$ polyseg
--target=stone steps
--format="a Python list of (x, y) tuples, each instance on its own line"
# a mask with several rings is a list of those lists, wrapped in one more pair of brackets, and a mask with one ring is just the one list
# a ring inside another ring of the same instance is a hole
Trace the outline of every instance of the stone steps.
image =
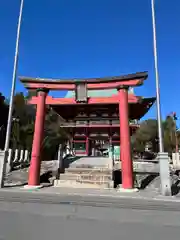
[(108, 187), (110, 185), (110, 181), (104, 181), (100, 182), (102, 181), (98, 181), (87, 179), (83, 179), (85, 180), (80, 181), (80, 183), (85, 184), (90, 184), (97, 185), (105, 187)]
[(89, 173), (95, 174), (93, 173), (100, 174), (108, 174), (112, 172), (112, 171), (113, 170), (109, 169), (104, 168), (106, 169), (101, 168), (103, 169), (99, 168), (68, 168), (64, 171), (67, 173), (80, 174), (87, 173), (91, 174)]
[(67, 180), (54, 180), (54, 184), (53, 182), (54, 187), (71, 187), (75, 188), (73, 187), (80, 188), (100, 188), (98, 189), (107, 188), (112, 188), (114, 187), (114, 183), (111, 181), (107, 181), (101, 182), (90, 180), (86, 179), (88, 180), (79, 181)]
[(89, 180), (94, 181), (100, 182), (104, 181), (108, 181), (111, 180), (112, 176), (111, 178), (111, 175), (97, 175), (93, 174), (95, 175), (81, 175), (81, 178), (79, 178), (83, 181)]
[[(139, 162), (135, 161), (137, 162), (133, 162), (133, 169), (135, 173), (145, 174), (146, 173), (159, 173), (159, 163), (155, 162)], [(103, 168), (95, 168), (77, 167), (72, 167), (67, 169), (66, 168), (66, 172), (71, 173), (75, 173), (79, 174), (86, 173), (95, 172), (98, 174), (111, 174), (112, 170), (113, 169)], [(121, 170), (121, 162), (117, 161), (119, 162), (115, 162), (113, 170), (114, 168), (115, 172), (117, 170)], [(172, 168), (170, 164), (170, 169)]]
[(82, 157), (73, 162), (68, 166), (71, 168), (100, 168), (98, 169), (102, 168), (104, 169), (105, 168), (112, 168), (112, 160), (110, 158), (104, 157)]
[(101, 181), (106, 181), (111, 180), (112, 175), (110, 174), (96, 174), (98, 173), (88, 174), (84, 173), (78, 174), (68, 173), (64, 173), (66, 174), (61, 174), (60, 177), (61, 180), (68, 180), (81, 181), (86, 180)]
[(89, 182), (85, 183), (81, 183), (76, 181), (64, 180), (54, 180), (54, 187), (63, 187), (68, 188), (66, 187), (75, 188), (91, 188), (100, 189), (101, 187), (101, 186), (97, 184), (87, 183)]
[(72, 167), (65, 170), (65, 173), (60, 175), (60, 180), (55, 184), (58, 185), (64, 186), (67, 184), (72, 184), (72, 186), (80, 186), (77, 184), (81, 184), (83, 185), (88, 184), (89, 186), (92, 185), (96, 185), (96, 187), (108, 187), (112, 181), (112, 170), (106, 169), (101, 169), (83, 168), (72, 168)]
[(60, 174), (60, 180), (68, 180), (72, 181), (72, 180), (76, 181), (79, 177), (79, 174), (66, 173), (64, 174)]

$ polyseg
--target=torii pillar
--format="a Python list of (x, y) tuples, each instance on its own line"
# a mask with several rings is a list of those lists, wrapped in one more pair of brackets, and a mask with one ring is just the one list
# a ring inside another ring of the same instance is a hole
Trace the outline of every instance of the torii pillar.
[(40, 184), (40, 176), (41, 156), (41, 148), (44, 135), (44, 125), (46, 110), (46, 98), (48, 91), (47, 89), (38, 89), (37, 92), (38, 96), (37, 103), (36, 115), (34, 131), (33, 143), (32, 148), (32, 152), (30, 166), (29, 170), (28, 187), (31, 188), (36, 188), (41, 187)]
[(133, 180), (133, 165), (131, 155), (131, 145), (130, 138), (129, 123), (128, 104), (128, 88), (126, 87), (122, 87), (118, 89), (119, 103), (119, 107), (120, 127), (120, 150), (121, 148), (120, 155), (121, 162), (122, 180), (122, 185), (123, 189), (133, 189), (134, 185)]

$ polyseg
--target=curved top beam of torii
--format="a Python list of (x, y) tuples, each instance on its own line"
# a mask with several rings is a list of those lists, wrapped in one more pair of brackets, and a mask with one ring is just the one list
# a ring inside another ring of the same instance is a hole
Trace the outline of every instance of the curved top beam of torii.
[(23, 77), (19, 77), (20, 80), (24, 85), (27, 89), (34, 89), (45, 88), (49, 90), (75, 90), (76, 86), (76, 84), (81, 83), (86, 83), (87, 87), (87, 89), (91, 90), (104, 89), (110, 89), (122, 87), (132, 87), (142, 85), (144, 80), (146, 80), (148, 76), (148, 72), (140, 72), (138, 73), (125, 75), (112, 77), (97, 78), (77, 79), (49, 79), (39, 78)]

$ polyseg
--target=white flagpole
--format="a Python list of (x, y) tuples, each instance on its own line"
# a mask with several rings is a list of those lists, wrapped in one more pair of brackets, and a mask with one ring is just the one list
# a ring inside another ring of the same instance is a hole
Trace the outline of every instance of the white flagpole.
[(7, 126), (6, 137), (4, 151), (4, 158), (0, 165), (0, 188), (3, 187), (4, 177), (4, 176), (6, 169), (6, 164), (7, 152), (9, 149), (10, 138), (11, 132), (12, 119), (13, 109), (13, 103), (15, 90), (16, 84), (16, 76), (18, 63), (18, 59), (19, 45), (20, 33), (22, 18), (22, 14), (23, 10), (24, 0), (21, 0), (20, 5), (20, 9), (18, 23), (17, 31), (16, 44), (15, 50), (14, 63), (12, 81), (11, 91), (10, 100), (9, 109)]
[(152, 12), (152, 20), (153, 32), (153, 36), (154, 54), (154, 65), (155, 69), (156, 83), (156, 94), (157, 112), (158, 129), (159, 139), (159, 150), (160, 152), (164, 152), (163, 136), (162, 131), (162, 119), (161, 112), (160, 95), (160, 87), (159, 78), (158, 67), (157, 52), (157, 48), (156, 31), (156, 26), (155, 15), (154, 4), (154, 0), (151, 0)]
[(16, 46), (15, 51), (14, 64), (12, 80), (11, 92), (10, 99), (9, 111), (8, 118), (7, 128), (6, 137), (5, 146), (4, 150), (7, 151), (9, 149), (9, 145), (11, 132), (12, 116), (13, 112), (13, 102), (15, 90), (16, 84), (16, 77), (18, 61), (19, 45), (20, 33), (22, 18), (23, 7), (24, 1), (25, 0), (21, 0), (20, 10), (19, 15), (18, 26), (17, 31)]

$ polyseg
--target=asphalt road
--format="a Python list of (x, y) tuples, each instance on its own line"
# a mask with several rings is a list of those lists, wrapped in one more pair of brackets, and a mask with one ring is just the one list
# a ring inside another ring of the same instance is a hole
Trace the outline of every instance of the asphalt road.
[(73, 192), (69, 193), (68, 191), (62, 192), (59, 194), (49, 192), (49, 193), (41, 191), (30, 192), (20, 191), (0, 191), (0, 205), (2, 201), (3, 202), (21, 202), (22, 204), (27, 203), (39, 203), (43, 204), (62, 205), (84, 206), (97, 207), (121, 208), (128, 209), (151, 210), (172, 211), (176, 211), (174, 212), (180, 211), (180, 201), (173, 198), (165, 198), (163, 202), (162, 199), (154, 200), (150, 198), (146, 199), (141, 196), (137, 198), (128, 197), (111, 197), (114, 195), (105, 195), (98, 192), (94, 194), (89, 194), (87, 191), (84, 195), (84, 192)]
[[(25, 194), (24, 195), (14, 194), (10, 194), (7, 197), (7, 194), (1, 194), (4, 195), (4, 199), (1, 195), (0, 209), (0, 240), (42, 240), (55, 240), (59, 239), (64, 240), (114, 240), (118, 239), (127, 240), (156, 240), (154, 239), (162, 240), (175, 240), (180, 238), (180, 211), (176, 211), (175, 209), (162, 210), (161, 208), (153, 210), (145, 210), (145, 206), (141, 209), (132, 209), (133, 201), (129, 202), (126, 206), (118, 205), (114, 207), (110, 203), (110, 199), (100, 199), (103, 201), (110, 204), (105, 206), (92, 204), (95, 199), (83, 200), (89, 204), (82, 204), (81, 198), (64, 197), (54, 196), (51, 200), (45, 201), (45, 196)], [(59, 198), (59, 202), (58, 204), (57, 198)], [(41, 199), (41, 203), (37, 199)]]

